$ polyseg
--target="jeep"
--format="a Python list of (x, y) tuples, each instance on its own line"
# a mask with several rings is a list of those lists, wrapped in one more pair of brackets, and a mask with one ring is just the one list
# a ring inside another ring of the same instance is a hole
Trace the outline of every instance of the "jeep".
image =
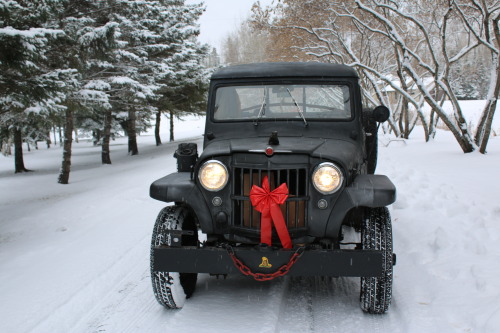
[(374, 174), (377, 157), (377, 131), (380, 124), (389, 118), (389, 110), (383, 106), (363, 110), (361, 89), (356, 71), (343, 64), (309, 63), (264, 63), (229, 66), (218, 70), (211, 76), (203, 148), (199, 156), (196, 143), (182, 143), (176, 151), (177, 171), (151, 183), (150, 194), (151, 198), (172, 204), (161, 210), (154, 226), (151, 247), (151, 275), (154, 293), (159, 303), (167, 308), (181, 308), (195, 290), (198, 272), (218, 275), (244, 274), (261, 282), (284, 276), (360, 277), (360, 307), (366, 312), (379, 314), (387, 312), (390, 304), (395, 256), (393, 252), (391, 221), (388, 206), (396, 200), (396, 188), (387, 176)]

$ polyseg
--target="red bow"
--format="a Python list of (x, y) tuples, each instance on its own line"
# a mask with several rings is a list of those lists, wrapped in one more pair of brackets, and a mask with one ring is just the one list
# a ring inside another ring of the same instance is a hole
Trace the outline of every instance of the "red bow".
[(292, 242), (287, 229), (283, 215), (279, 206), (285, 202), (288, 196), (288, 189), (286, 183), (281, 184), (279, 187), (272, 191), (271, 192), (267, 176), (265, 176), (262, 182), (262, 187), (259, 187), (253, 184), (250, 194), (250, 198), (252, 205), (257, 211), (261, 212), (261, 243), (271, 246), (272, 225), (273, 221), (280, 240), (284, 248), (288, 249), (292, 249)]

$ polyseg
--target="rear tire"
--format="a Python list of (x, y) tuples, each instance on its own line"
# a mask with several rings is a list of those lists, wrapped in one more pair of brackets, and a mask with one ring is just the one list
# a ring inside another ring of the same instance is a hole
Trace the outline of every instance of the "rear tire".
[(166, 245), (166, 230), (173, 230), (193, 231), (194, 235), (183, 235), (181, 241), (181, 245), (198, 246), (198, 236), (194, 216), (188, 209), (181, 206), (168, 206), (161, 210), (156, 220), (153, 232), (151, 246), (151, 275), (153, 290), (156, 298), (159, 303), (169, 309), (177, 309), (182, 308), (186, 299), (192, 296), (196, 287), (197, 277), (197, 273), (161, 272), (153, 272), (154, 262), (153, 250), (155, 246)]
[(363, 250), (377, 250), (382, 251), (383, 255), (382, 267), (383, 273), (381, 277), (361, 277), (361, 291), (360, 300), (363, 311), (374, 314), (382, 314), (387, 312), (391, 302), (392, 294), (393, 268), (393, 255), (392, 232), (390, 213), (386, 207), (378, 208), (367, 208), (362, 230), (362, 244)]

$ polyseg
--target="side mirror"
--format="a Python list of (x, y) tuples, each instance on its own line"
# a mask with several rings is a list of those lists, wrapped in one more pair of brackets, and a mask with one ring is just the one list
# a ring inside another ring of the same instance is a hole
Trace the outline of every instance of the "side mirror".
[(385, 106), (381, 105), (382, 106), (377, 106), (373, 111), (372, 116), (375, 121), (379, 123), (382, 123), (388, 120), (390, 113), (389, 109)]

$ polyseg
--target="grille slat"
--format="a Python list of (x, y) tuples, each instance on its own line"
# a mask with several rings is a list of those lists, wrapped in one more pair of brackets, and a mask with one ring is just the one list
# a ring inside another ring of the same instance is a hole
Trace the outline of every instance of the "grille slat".
[(308, 197), (307, 192), (307, 172), (305, 168), (286, 169), (274, 170), (251, 168), (243, 168), (235, 167), (233, 170), (233, 212), (232, 223), (233, 227), (256, 231), (260, 233), (260, 220), (261, 214), (252, 207), (249, 196), (250, 190), (253, 185), (261, 186), (263, 177), (268, 176), (270, 186), (272, 191), (283, 183), (286, 183), (289, 190), (289, 196), (281, 209), (289, 230), (291, 233), (295, 229), (302, 229), (306, 228), (306, 210)]

